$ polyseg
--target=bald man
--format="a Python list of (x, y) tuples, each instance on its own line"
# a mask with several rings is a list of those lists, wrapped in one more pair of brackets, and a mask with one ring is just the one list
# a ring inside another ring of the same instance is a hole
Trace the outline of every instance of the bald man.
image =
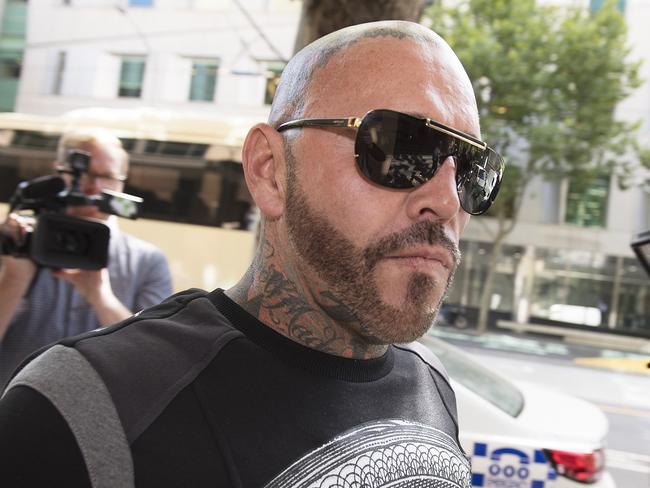
[[(430, 327), (459, 262), (458, 240), (471, 215), (484, 213), (496, 197), (503, 170), (502, 158), (480, 140), (477, 108), (471, 84), (457, 57), (440, 37), (418, 24), (393, 21), (352, 26), (324, 37), (299, 52), (285, 68), (267, 124), (254, 125), (245, 141), (242, 160), (247, 184), (263, 217), (259, 248), (246, 274), (230, 290), (186, 291), (108, 330), (61, 342), (33, 360), (13, 379), (0, 404), (0, 450), (11, 453), (1, 459), (3, 471), (16, 479), (70, 486), (207, 487), (385, 486), (470, 487), (470, 465), (459, 444), (454, 392), (438, 359), (414, 341)], [(35, 459), (46, 465), (47, 480), (33, 469)]]

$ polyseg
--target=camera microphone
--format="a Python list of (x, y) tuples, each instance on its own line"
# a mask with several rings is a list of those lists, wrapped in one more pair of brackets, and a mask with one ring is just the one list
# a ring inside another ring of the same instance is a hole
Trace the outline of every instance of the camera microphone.
[(37, 178), (30, 181), (23, 182), (19, 184), (18, 189), (22, 198), (27, 199), (40, 199), (54, 196), (63, 191), (66, 187), (66, 183), (60, 176), (54, 175), (50, 175)]

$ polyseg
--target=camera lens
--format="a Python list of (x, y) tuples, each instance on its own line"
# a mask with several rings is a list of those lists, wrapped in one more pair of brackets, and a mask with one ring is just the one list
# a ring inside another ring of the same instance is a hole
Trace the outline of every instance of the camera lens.
[(54, 236), (56, 244), (54, 245), (59, 252), (71, 254), (84, 254), (88, 248), (88, 239), (86, 235), (67, 230), (60, 229)]

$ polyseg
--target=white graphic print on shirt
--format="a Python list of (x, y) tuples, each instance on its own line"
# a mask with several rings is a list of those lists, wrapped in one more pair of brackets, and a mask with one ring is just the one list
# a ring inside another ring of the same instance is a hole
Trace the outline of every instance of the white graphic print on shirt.
[(428, 488), (471, 488), (471, 471), (469, 462), (450, 436), (429, 426), (402, 420), (383, 420), (364, 424), (336, 438), (298, 460), (268, 484), (266, 488), (377, 488), (386, 487), (403, 488), (407, 487)]

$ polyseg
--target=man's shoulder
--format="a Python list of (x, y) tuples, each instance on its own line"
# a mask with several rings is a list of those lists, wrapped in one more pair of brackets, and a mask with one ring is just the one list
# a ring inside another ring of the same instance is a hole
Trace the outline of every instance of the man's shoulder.
[[(3, 459), (3, 480), (6, 476), (12, 486), (20, 480), (20, 486), (87, 486), (91, 485), (133, 487), (133, 465), (128, 446), (119, 418), (105, 386), (87, 361), (73, 348), (55, 345), (29, 363), (11, 383), (0, 402), (2, 413), (11, 422), (0, 422), (0, 450), (7, 455)], [(31, 471), (25, 459), (31, 459), (43, 452), (48, 452), (47, 475)], [(93, 481), (88, 480), (91, 472)]]
[(401, 354), (409, 355), (418, 366), (426, 368), (429, 376), (435, 385), (441, 400), (444, 405), (446, 410), (451, 417), (454, 424), (456, 441), (459, 446), (458, 433), (458, 420), (455, 394), (447, 372), (443, 364), (433, 351), (426, 344), (427, 338), (423, 337), (419, 341), (406, 344), (397, 344), (393, 347)]
[(438, 374), (449, 384), (449, 377), (445, 367), (437, 356), (421, 342), (414, 342), (394, 345), (395, 348), (402, 353), (411, 355), (416, 358), (417, 361), (425, 365), (436, 372)]
[(116, 407), (129, 442), (136, 438), (164, 409), (174, 397), (203, 371), (225, 345), (242, 335), (215, 307), (204, 290), (191, 289), (172, 296), (161, 303), (113, 326), (62, 340), (56, 347), (70, 349), (83, 358), (90, 366), (104, 385)]

